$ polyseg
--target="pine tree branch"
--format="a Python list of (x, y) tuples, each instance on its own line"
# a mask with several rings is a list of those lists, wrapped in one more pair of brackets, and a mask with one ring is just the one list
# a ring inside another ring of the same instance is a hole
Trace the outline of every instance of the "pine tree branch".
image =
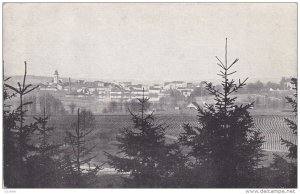
[(29, 90), (25, 92), (24, 91), (24, 95), (31, 92), (32, 91), (39, 87), (39, 85), (36, 86)]
[(17, 93), (19, 93), (19, 90), (18, 90), (14, 87), (7, 84), (4, 84), (4, 86), (9, 88), (16, 92)]
[(226, 69), (229, 70), (237, 61), (238, 63), (239, 59), (235, 59), (234, 62)]
[(222, 64), (218, 66), (221, 66), (221, 68), (226, 69), (226, 68), (222, 61), (216, 56), (215, 56), (217, 60)]

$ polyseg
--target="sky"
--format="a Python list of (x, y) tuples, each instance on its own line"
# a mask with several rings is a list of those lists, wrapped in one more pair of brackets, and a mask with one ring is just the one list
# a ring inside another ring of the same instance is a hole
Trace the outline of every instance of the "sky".
[(24, 61), (28, 62), (28, 74), (35, 75), (52, 76), (56, 68), (62, 77), (96, 79), (139, 80), (143, 81), (160, 80), (197, 80), (216, 79), (219, 69), (215, 55), (224, 61), (225, 38), (228, 37), (228, 64), (236, 58), (240, 58), (235, 68), (237, 78), (264, 79), (279, 79), (283, 76), (297, 76), (297, 3), (246, 3), (242, 4), (174, 3), (154, 3), (150, 4), (142, 3), (36, 3), (4, 3), (3, 8), (3, 49), (4, 71), (5, 75), (22, 75), (24, 68)]

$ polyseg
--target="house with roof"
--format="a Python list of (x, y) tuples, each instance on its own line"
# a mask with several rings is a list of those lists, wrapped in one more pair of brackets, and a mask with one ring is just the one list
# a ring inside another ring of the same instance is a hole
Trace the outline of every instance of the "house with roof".
[(192, 109), (197, 110), (199, 109), (197, 108), (201, 106), (196, 102), (192, 102), (188, 104), (187, 107), (188, 109)]
[(165, 90), (169, 90), (176, 89), (176, 84), (173, 82), (165, 82), (163, 88)]
[(123, 90), (123, 97), (122, 95), (123, 100), (128, 101), (132, 100), (131, 99), (131, 91), (129, 90)]
[(196, 87), (200, 88), (198, 87), (202, 88), (205, 88), (206, 86), (206, 82), (205, 81), (201, 81), (199, 84), (196, 84)]
[(149, 89), (149, 94), (157, 94), (157, 96), (160, 92), (161, 94), (161, 89), (153, 86), (150, 86)]
[(163, 86), (159, 84), (153, 84), (152, 87), (156, 89), (163, 89)]
[(186, 97), (186, 98), (190, 96), (192, 92), (192, 89), (184, 87), (178, 87), (177, 90), (182, 93), (182, 95)]
[(60, 83), (56, 85), (56, 88), (59, 90), (63, 90), (64, 88), (63, 84)]
[(168, 90), (177, 89), (179, 87), (186, 87), (186, 86), (185, 82), (181, 81), (174, 81), (172, 82), (165, 82), (163, 88), (164, 90)]
[(111, 87), (110, 94), (110, 100), (113, 101), (121, 101), (123, 96), (123, 89), (119, 87), (113, 87), (112, 89)]
[(124, 88), (128, 87), (128, 86), (132, 85), (132, 82), (119, 82), (119, 85), (123, 87)]
[(128, 88), (132, 91), (133, 90), (142, 90), (144, 88), (142, 84), (136, 84), (134, 85), (128, 85), (127, 88)]
[(181, 81), (173, 81), (173, 82), (175, 85), (175, 89), (177, 89), (179, 87), (186, 87), (186, 86), (185, 82)]
[(76, 83), (81, 84), (83, 85), (85, 82), (85, 80), (76, 80)]
[(195, 86), (193, 83), (189, 82), (186, 84), (186, 88), (191, 89), (193, 89)]
[(56, 86), (56, 85), (51, 84), (47, 83), (49, 84), (44, 84), (40, 83), (39, 85), (39, 89), (43, 91), (57, 91), (58, 90)]
[(150, 97), (149, 96), (149, 90), (137, 89), (132, 89), (131, 92), (131, 96), (132, 100), (134, 98), (142, 98), (144, 94), (145, 99), (146, 98)]
[(105, 83), (106, 82), (100, 81), (95, 81), (93, 82), (96, 86), (97, 87), (104, 87)]

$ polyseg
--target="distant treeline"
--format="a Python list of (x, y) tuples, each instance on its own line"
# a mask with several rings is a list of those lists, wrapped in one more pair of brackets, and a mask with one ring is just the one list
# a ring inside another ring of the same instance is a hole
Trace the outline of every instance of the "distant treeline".
[(28, 114), (33, 115), (43, 114), (44, 108), (47, 115), (63, 114), (67, 114), (68, 112), (66, 111), (64, 106), (61, 101), (57, 98), (48, 93), (44, 93), (43, 95), (37, 95), (25, 96), (24, 98), (24, 102), (32, 102), (29, 104), (24, 106), (28, 110)]

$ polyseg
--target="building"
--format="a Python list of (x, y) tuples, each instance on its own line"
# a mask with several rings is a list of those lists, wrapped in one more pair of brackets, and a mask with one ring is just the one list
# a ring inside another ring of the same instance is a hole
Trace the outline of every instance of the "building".
[(284, 81), (283, 88), (284, 86), (283, 90), (293, 90), (293, 86), (291, 82), (290, 81), (286, 81), (285, 83)]
[(128, 86), (132, 85), (132, 82), (119, 82), (119, 85), (123, 87), (124, 88), (128, 87)]
[(110, 100), (113, 101), (120, 101), (122, 100), (123, 92), (121, 88), (117, 87), (113, 87), (112, 89), (111, 87), (110, 96)]
[(151, 86), (153, 87), (153, 88), (162, 90), (163, 88), (164, 87), (159, 84), (155, 84)]
[(57, 91), (58, 90), (56, 86), (55, 85), (45, 84), (47, 85), (43, 84), (39, 84), (39, 89), (45, 91)]
[(132, 100), (134, 98), (142, 98), (144, 94), (145, 99), (146, 98), (150, 97), (149, 96), (149, 92), (148, 90), (138, 89), (135, 89), (131, 90), (131, 96)]
[(179, 87), (186, 87), (186, 86), (185, 82), (181, 81), (174, 81), (172, 82), (165, 82), (163, 88), (164, 90), (168, 90), (177, 89)]
[(193, 83), (190, 82), (186, 84), (186, 87), (190, 89), (193, 89), (195, 87)]
[(133, 90), (142, 90), (143, 89), (143, 85), (141, 84), (136, 84), (134, 85), (130, 85), (126, 86), (132, 91)]
[(205, 88), (206, 86), (206, 82), (205, 81), (201, 81), (196, 87)]
[(131, 91), (129, 90), (124, 90), (123, 93), (123, 97), (122, 95), (123, 100), (128, 101), (132, 100), (131, 99)]
[(172, 82), (165, 82), (163, 88), (164, 90), (168, 90), (175, 89), (175, 84)]
[(53, 83), (56, 84), (60, 83), (59, 82), (59, 75), (57, 70), (55, 70), (54, 75)]
[(187, 107), (188, 109), (192, 109), (199, 110), (197, 109), (201, 106), (196, 102), (192, 102), (188, 104)]
[(53, 78), (53, 81), (51, 82), (47, 82), (47, 84), (40, 83), (39, 85), (39, 89), (41, 90), (54, 91), (60, 90), (64, 90), (64, 85), (61, 79), (59, 79), (59, 75), (57, 70), (55, 70)]
[(65, 87), (61, 84), (57, 84), (56, 87), (58, 90), (63, 90), (64, 88)]
[(161, 89), (153, 86), (152, 86), (150, 87), (149, 88), (149, 94), (157, 94), (157, 96), (160, 92), (161, 94)]
[(94, 85), (95, 83), (97, 87), (104, 87), (105, 83), (106, 82), (100, 81), (94, 81)]
[(180, 87), (186, 87), (186, 86), (185, 82), (181, 81), (175, 81), (173, 82), (175, 85), (175, 89), (176, 89)]
[(177, 90), (181, 92), (183, 96), (188, 97), (191, 95), (192, 89), (191, 89), (184, 87), (178, 87)]
[(84, 84), (86, 82), (83, 80), (76, 80), (76, 83), (79, 84)]

